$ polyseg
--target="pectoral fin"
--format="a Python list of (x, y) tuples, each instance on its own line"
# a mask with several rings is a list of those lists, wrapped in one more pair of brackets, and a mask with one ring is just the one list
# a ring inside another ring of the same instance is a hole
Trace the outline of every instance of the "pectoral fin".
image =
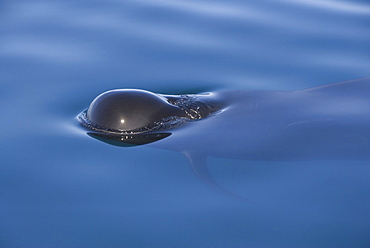
[(241, 201), (250, 202), (252, 202), (232, 192), (225, 188), (215, 181), (211, 174), (209, 173), (207, 161), (206, 157), (202, 155), (190, 152), (183, 152), (185, 156), (189, 159), (190, 165), (191, 168), (193, 172), (202, 182), (208, 186), (213, 190), (225, 196), (233, 198)]

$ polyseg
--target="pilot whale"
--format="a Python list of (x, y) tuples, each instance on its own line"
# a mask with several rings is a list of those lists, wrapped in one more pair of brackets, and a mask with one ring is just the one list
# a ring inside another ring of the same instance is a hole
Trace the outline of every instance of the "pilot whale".
[(80, 123), (86, 127), (90, 136), (110, 144), (122, 146), (133, 145), (144, 145), (181, 152), (189, 158), (194, 173), (203, 181), (217, 191), (224, 194), (232, 194), (217, 184), (208, 173), (206, 159), (208, 157), (231, 158), (249, 160), (289, 161), (306, 160), (346, 159), (353, 160), (370, 160), (370, 77), (348, 81), (335, 83), (302, 90), (283, 91), (249, 90), (220, 91), (191, 95), (163, 95), (141, 90), (113, 90), (99, 95), (91, 104), (88, 109), (79, 115)]

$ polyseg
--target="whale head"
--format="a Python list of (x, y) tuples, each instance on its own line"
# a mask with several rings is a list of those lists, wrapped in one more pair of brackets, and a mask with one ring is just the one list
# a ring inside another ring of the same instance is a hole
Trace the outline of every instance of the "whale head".
[(81, 124), (91, 131), (88, 134), (103, 141), (110, 140), (119, 141), (119, 146), (121, 143), (140, 144), (145, 144), (167, 137), (171, 134), (168, 130), (187, 121), (201, 119), (211, 114), (212, 110), (207, 104), (197, 100), (195, 96), (187, 95), (181, 95), (179, 96), (158, 94), (143, 90), (133, 89), (118, 89), (105, 92), (96, 97), (91, 103), (87, 110), (81, 113), (78, 117)]
[(85, 117), (90, 121), (92, 125), (119, 132), (126, 132), (140, 130), (147, 128), (170, 117), (186, 117), (186, 113), (179, 107), (172, 104), (164, 97), (158, 94), (143, 90), (124, 89), (112, 90), (102, 93), (93, 100), (88, 109)]

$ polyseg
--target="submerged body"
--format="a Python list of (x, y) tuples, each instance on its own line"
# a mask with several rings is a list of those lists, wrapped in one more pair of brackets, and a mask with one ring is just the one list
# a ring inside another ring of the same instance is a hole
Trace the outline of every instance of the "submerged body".
[[(299, 160), (322, 159), (370, 159), (370, 78), (356, 80), (332, 84), (304, 90), (290, 91), (264, 91), (252, 90), (222, 91), (211, 93), (187, 96), (158, 95), (159, 100), (153, 100), (168, 106), (160, 107), (154, 106), (152, 100), (147, 104), (134, 104), (123, 110), (129, 109), (130, 118), (147, 114), (152, 114), (143, 122), (148, 126), (148, 120), (155, 120), (156, 125), (149, 129), (144, 127), (137, 120), (133, 121), (140, 124), (137, 128), (131, 125), (129, 130), (118, 130), (114, 131), (115, 127), (106, 127), (106, 130), (99, 129), (92, 133), (101, 137), (126, 143), (131, 140), (122, 138), (130, 134), (133, 141), (137, 135), (154, 134), (164, 134), (167, 138), (147, 145), (165, 149), (194, 154), (202, 152), (202, 156), (209, 156), (255, 160)], [(117, 100), (113, 104), (105, 106), (104, 114), (109, 110), (111, 114), (101, 115), (101, 123), (109, 123), (116, 118), (118, 123), (121, 119), (116, 110), (109, 109), (111, 107), (117, 108)], [(195, 112), (201, 108), (207, 109), (207, 113), (193, 118), (188, 112)], [(192, 99), (190, 104), (181, 106), (178, 102), (184, 102), (183, 98)], [(91, 114), (95, 99), (87, 112)], [(158, 118), (153, 117), (151, 108), (155, 109), (154, 113)], [(168, 126), (164, 120), (171, 120)], [(152, 97), (156, 94), (146, 93)], [(144, 144), (154, 141), (150, 141), (137, 144)], [(94, 127), (93, 121), (89, 127)], [(103, 136), (109, 133), (110, 136)]]
[(226, 107), (219, 113), (196, 123), (191, 123), (171, 136), (171, 140), (164, 140), (150, 145), (179, 151), (194, 152), (200, 151), (206, 156), (234, 158), (253, 160), (301, 160), (324, 159), (370, 159), (370, 79), (362, 79), (323, 86), (306, 90), (290, 91), (223, 91), (215, 93), (211, 96), (224, 103)]

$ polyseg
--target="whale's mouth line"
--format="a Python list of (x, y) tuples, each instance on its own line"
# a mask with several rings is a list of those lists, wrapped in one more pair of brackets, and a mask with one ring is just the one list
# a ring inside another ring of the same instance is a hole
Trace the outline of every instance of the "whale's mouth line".
[(171, 135), (173, 133), (168, 132), (152, 133), (148, 133), (129, 135), (115, 135), (103, 133), (89, 132), (86, 133), (91, 137), (111, 145), (119, 146), (123, 147), (132, 146), (142, 145), (154, 142), (165, 138)]

